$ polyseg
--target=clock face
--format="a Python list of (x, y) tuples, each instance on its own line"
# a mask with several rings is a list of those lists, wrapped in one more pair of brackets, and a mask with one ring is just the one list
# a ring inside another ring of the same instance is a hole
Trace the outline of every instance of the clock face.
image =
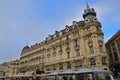
[(85, 19), (85, 23), (93, 22), (97, 22), (98, 21), (96, 17), (91, 15), (87, 16)]

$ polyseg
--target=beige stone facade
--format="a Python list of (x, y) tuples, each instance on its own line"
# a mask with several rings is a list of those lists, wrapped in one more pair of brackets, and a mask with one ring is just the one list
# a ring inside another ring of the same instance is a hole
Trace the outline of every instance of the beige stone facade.
[(19, 66), (19, 60), (13, 60), (15, 61), (10, 61), (7, 67), (8, 67), (8, 71), (7, 72), (9, 77), (14, 76), (12, 75), (17, 75), (18, 74)]
[(25, 46), (22, 51), (20, 57), (20, 71), (18, 72), (22, 73), (31, 72), (31, 74), (35, 74), (37, 69), (39, 69), (45, 71), (45, 73), (47, 73), (55, 71), (60, 71), (75, 70), (79, 70), (85, 68), (89, 68), (96, 69), (94, 68), (103, 69), (108, 69), (109, 71), (108, 64), (109, 66), (107, 54), (105, 47), (104, 40), (104, 36), (101, 28), (102, 28), (101, 24), (97, 19), (95, 10), (87, 5), (83, 15), (84, 20), (78, 21), (73, 21), (71, 26), (66, 25), (64, 30), (56, 31), (55, 32), (53, 35), (49, 35), (44, 41), (40, 43), (36, 43), (35, 45), (29, 46)]
[(8, 66), (9, 62), (6, 62), (0, 65), (0, 78), (8, 77), (9, 73), (8, 72)]
[(5, 77), (3, 76), (7, 76), (5, 75), (7, 68), (7, 67), (2, 65), (0, 65), (0, 78)]
[(120, 75), (120, 30), (110, 38), (106, 43), (106, 47), (108, 52), (110, 65), (111, 70), (113, 71), (115, 75), (118, 75), (118, 72)]

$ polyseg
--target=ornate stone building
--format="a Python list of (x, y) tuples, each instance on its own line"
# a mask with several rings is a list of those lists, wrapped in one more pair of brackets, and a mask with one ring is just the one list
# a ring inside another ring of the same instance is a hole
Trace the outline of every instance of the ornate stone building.
[(115, 34), (106, 42), (106, 46), (108, 53), (110, 60), (109, 58), (110, 66), (111, 71), (113, 71), (115, 76), (118, 76), (116, 75), (120, 74), (120, 30)]
[(12, 75), (17, 75), (18, 74), (19, 66), (19, 60), (13, 60), (15, 61), (10, 61), (7, 67), (8, 67), (7, 70), (8, 70), (7, 73), (9, 77), (14, 76)]
[(7, 70), (7, 66), (0, 65), (0, 78), (2, 78), (6, 76), (9, 76), (7, 75), (6, 74)]
[(97, 18), (94, 8), (90, 8), (88, 4), (87, 5), (85, 11), (84, 9), (83, 18), (85, 20), (77, 21), (73, 21), (71, 26), (66, 25), (65, 29), (59, 31), (55, 31), (55, 33), (51, 35), (48, 36), (44, 41), (40, 43), (36, 43), (36, 44), (29, 47), (30, 46), (25, 46), (22, 51), (20, 57), (20, 72), (23, 73), (29, 72), (34, 73), (39, 69), (40, 71), (44, 70), (46, 74), (47, 73), (55, 71), (60, 71), (75, 70), (79, 70), (85, 68), (89, 68), (96, 69), (94, 68), (101, 69), (109, 69), (108, 66), (109, 64), (104, 42), (104, 35), (101, 29), (102, 28), (101, 24)]

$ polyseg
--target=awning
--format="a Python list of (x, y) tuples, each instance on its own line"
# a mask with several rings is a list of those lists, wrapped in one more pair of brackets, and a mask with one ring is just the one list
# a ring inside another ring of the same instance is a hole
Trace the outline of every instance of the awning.
[(97, 69), (96, 68), (92, 71), (95, 72), (101, 72), (110, 73), (108, 72), (110, 71), (106, 70)]
[(74, 71), (72, 70), (68, 70), (63, 72), (58, 73), (59, 75), (68, 74), (74, 74)]
[(85, 68), (83, 69), (82, 69), (78, 71), (74, 71), (75, 74), (81, 73), (85, 73), (96, 72), (103, 72), (108, 73), (110, 71), (107, 70), (97, 69)]
[(74, 73), (85, 73), (92, 72), (92, 69), (88, 68), (83, 68), (85, 69), (82, 69), (78, 71), (74, 71)]
[(45, 75), (48, 76), (54, 76), (59, 74), (61, 72), (54, 71), (56, 72), (53, 72)]

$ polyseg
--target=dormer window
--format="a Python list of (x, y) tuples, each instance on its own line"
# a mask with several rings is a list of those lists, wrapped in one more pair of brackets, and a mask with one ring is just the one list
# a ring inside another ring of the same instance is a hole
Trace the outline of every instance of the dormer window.
[(66, 25), (66, 32), (70, 31), (69, 30), (69, 26)]
[(56, 38), (57, 37), (55, 33), (53, 36), (53, 38)]
[(51, 40), (51, 36), (50, 34), (47, 40), (47, 41)]
[(73, 29), (75, 29), (79, 26), (77, 24), (75, 25), (73, 25)]
[(59, 34), (60, 35), (62, 35), (63, 34), (61, 30)]
[(74, 30), (76, 27), (78, 27), (78, 25), (76, 21), (73, 21), (72, 24)]
[(85, 23), (91, 22), (90, 21), (86, 16)]
[(93, 21), (97, 21), (97, 18), (95, 17), (94, 16)]

